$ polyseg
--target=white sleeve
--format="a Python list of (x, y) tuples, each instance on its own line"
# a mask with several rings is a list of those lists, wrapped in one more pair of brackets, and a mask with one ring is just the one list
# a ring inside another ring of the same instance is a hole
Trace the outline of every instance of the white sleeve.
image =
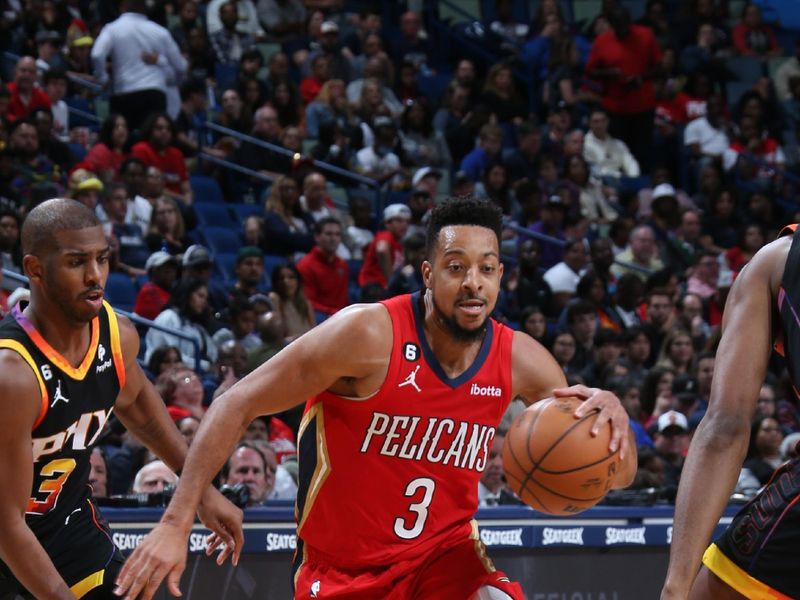
[(222, 29), (222, 24), (219, 15), (219, 9), (224, 0), (211, 0), (207, 8), (206, 15), (206, 29), (209, 37), (214, 33)]
[(692, 144), (700, 144), (701, 142), (699, 127), (695, 125), (700, 119), (698, 119), (688, 124), (684, 131), (684, 145), (688, 146)]
[(106, 26), (101, 31), (94, 43), (91, 50), (91, 61), (94, 74), (98, 81), (101, 85), (108, 81), (108, 75), (106, 67), (106, 60), (111, 49), (111, 35), (108, 30), (110, 26)]
[(168, 65), (164, 67), (169, 79), (170, 71), (172, 71), (172, 75), (176, 84), (182, 80), (188, 69), (188, 63), (181, 53), (179, 48), (169, 32), (164, 29), (163, 34), (164, 38), (163, 43), (163, 54), (167, 61)]
[(731, 148), (727, 148), (723, 154), (723, 166), (725, 171), (728, 171), (734, 167), (738, 159), (738, 151)]
[(626, 144), (620, 140), (618, 140), (622, 154), (623, 169), (627, 177), (636, 177), (640, 176), (641, 172), (638, 162), (632, 154)]

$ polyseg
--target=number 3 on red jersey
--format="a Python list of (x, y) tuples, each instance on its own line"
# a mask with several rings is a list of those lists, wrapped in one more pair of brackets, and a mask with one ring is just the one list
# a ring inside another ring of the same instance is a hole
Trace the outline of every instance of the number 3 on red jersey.
[(412, 499), (420, 489), (424, 490), (421, 500), (418, 502), (410, 504), (408, 510), (416, 515), (411, 527), (406, 527), (406, 520), (402, 517), (396, 517), (394, 524), (394, 533), (401, 539), (409, 540), (417, 538), (423, 531), (428, 515), (428, 508), (431, 503), (435, 489), (435, 482), (429, 478), (418, 478), (411, 481), (406, 488), (404, 496)]

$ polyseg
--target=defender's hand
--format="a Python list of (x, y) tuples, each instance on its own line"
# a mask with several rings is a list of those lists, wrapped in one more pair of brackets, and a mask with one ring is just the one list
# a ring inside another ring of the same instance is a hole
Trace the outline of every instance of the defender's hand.
[(582, 418), (596, 409), (600, 411), (591, 430), (591, 435), (596, 436), (605, 423), (610, 421), (612, 428), (612, 434), (608, 449), (613, 452), (619, 449), (620, 460), (623, 460), (628, 449), (629, 427), (629, 417), (620, 401), (613, 393), (597, 388), (590, 388), (584, 385), (575, 385), (570, 387), (554, 389), (553, 393), (555, 397), (563, 397), (574, 396), (584, 399), (583, 403), (579, 405), (574, 414), (576, 418)]
[(216, 489), (210, 487), (206, 492), (198, 508), (198, 515), (203, 524), (214, 533), (209, 537), (206, 552), (209, 555), (224, 542), (225, 547), (216, 560), (218, 565), (222, 565), (228, 556), (232, 556), (232, 563), (237, 566), (244, 542), (242, 525), (243, 519), (243, 511), (228, 500)]
[(186, 565), (188, 532), (168, 523), (160, 523), (147, 535), (126, 562), (117, 579), (114, 593), (119, 596), (124, 596), (125, 600), (151, 600), (163, 579), (167, 576), (167, 588), (172, 595), (177, 597), (182, 595), (178, 585)]

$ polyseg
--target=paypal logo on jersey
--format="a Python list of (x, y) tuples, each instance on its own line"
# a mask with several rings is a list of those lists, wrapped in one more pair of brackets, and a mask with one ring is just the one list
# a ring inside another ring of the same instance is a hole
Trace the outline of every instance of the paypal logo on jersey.
[(502, 388), (495, 386), (480, 386), (474, 382), (470, 388), (470, 395), (474, 396), (497, 397), (502, 397)]

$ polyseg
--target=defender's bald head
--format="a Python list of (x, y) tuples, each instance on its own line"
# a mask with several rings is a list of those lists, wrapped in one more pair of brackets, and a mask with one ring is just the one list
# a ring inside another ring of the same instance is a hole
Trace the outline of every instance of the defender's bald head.
[(94, 212), (83, 204), (74, 200), (57, 198), (46, 201), (34, 208), (27, 216), (22, 227), (21, 238), (23, 254), (33, 254), (41, 257), (58, 249), (56, 234), (63, 231), (71, 231), (100, 226), (101, 224)]

